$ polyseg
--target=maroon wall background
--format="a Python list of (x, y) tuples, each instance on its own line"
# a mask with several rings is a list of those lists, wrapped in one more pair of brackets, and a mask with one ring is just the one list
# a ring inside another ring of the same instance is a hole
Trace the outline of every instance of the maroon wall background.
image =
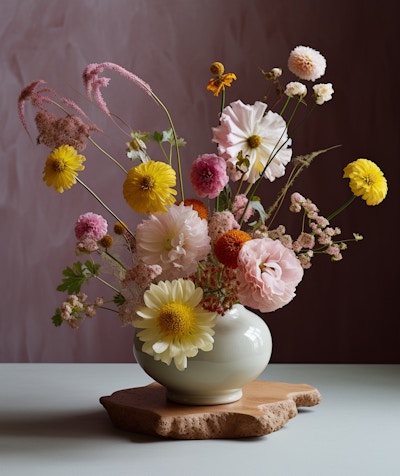
[[(209, 78), (208, 65), (218, 59), (239, 77), (228, 93), (228, 102), (239, 98), (250, 104), (264, 96), (265, 83), (257, 68), (286, 67), (287, 55), (297, 44), (316, 48), (326, 57), (328, 66), (323, 82), (333, 82), (334, 99), (316, 111), (292, 143), (295, 155), (341, 143), (342, 147), (321, 157), (299, 178), (296, 189), (313, 199), (327, 215), (349, 197), (348, 181), (341, 178), (343, 166), (361, 156), (377, 162), (389, 181), (389, 195), (379, 207), (369, 207), (360, 199), (335, 221), (345, 235), (357, 231), (366, 237), (361, 243), (351, 244), (342, 261), (334, 264), (327, 259), (316, 260), (298, 288), (297, 298), (280, 311), (264, 316), (274, 337), (273, 362), (400, 363), (400, 322), (397, 313), (398, 282), (399, 182), (398, 82), (396, 70), (399, 42), (395, 0), (378, 3), (366, 0), (229, 0), (78, 0), (67, 2), (59, 0), (1, 0), (0, 39), (2, 100), (0, 105), (2, 121), (1, 140), (0, 213), (2, 235), (0, 283), (0, 362), (132, 362), (132, 329), (122, 328), (110, 315), (101, 315), (75, 332), (66, 327), (55, 329), (49, 319), (63, 296), (55, 291), (65, 265), (74, 259), (73, 225), (78, 215), (87, 211), (102, 212), (95, 202), (77, 186), (61, 196), (46, 187), (40, 179), (47, 148), (33, 147), (17, 120), (16, 100), (22, 87), (34, 79), (46, 79), (52, 87), (87, 106), (80, 79), (84, 67), (91, 62), (111, 61), (126, 67), (146, 80), (169, 107), (179, 134), (188, 141), (184, 154), (187, 165), (201, 153), (215, 151), (211, 139), (211, 127), (216, 124), (217, 100), (204, 89)], [(142, 92), (123, 82), (107, 95), (115, 110), (140, 129), (164, 127), (163, 117)], [(92, 162), (81, 176), (114, 205), (126, 212), (119, 193), (120, 182)], [(111, 133), (104, 139), (111, 150), (119, 151), (121, 146)], [(275, 190), (273, 185), (263, 191), (265, 198)]]

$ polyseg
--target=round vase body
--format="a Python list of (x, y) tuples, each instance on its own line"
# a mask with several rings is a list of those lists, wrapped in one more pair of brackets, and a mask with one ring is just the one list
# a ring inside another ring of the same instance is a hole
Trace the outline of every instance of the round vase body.
[(194, 357), (188, 358), (187, 368), (183, 371), (178, 371), (173, 362), (169, 365), (155, 359), (141, 350), (143, 343), (135, 336), (133, 351), (136, 360), (146, 373), (156, 381), (166, 387), (168, 399), (177, 403), (192, 405), (212, 405), (229, 403), (239, 400), (242, 396), (242, 387), (255, 379), (264, 371), (270, 359), (272, 350), (272, 338), (268, 327), (261, 317), (237, 303), (222, 316), (218, 316), (215, 332), (213, 349), (207, 352), (201, 351)]

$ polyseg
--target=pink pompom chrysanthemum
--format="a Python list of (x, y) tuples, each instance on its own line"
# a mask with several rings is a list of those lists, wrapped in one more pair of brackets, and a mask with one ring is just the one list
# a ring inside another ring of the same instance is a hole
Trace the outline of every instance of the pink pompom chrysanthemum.
[(107, 232), (108, 226), (107, 221), (100, 215), (90, 212), (88, 212), (80, 216), (75, 226), (75, 232), (76, 238), (80, 241), (90, 239), (96, 241), (101, 240)]
[(216, 198), (220, 193), (228, 182), (229, 178), (226, 172), (226, 163), (224, 159), (214, 154), (202, 154), (192, 164), (190, 175), (190, 181), (197, 195), (201, 197), (207, 197), (211, 199)]

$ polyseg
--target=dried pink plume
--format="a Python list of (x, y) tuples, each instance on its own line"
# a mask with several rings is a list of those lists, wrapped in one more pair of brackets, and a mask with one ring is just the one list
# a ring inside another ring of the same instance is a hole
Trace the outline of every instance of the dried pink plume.
[(137, 76), (118, 65), (110, 62), (106, 62), (99, 64), (94, 63), (88, 65), (83, 72), (83, 79), (87, 95), (91, 100), (92, 98), (104, 113), (111, 114), (101, 93), (101, 87), (107, 87), (110, 81), (110, 78), (100, 77), (99, 76), (103, 71), (107, 69), (115, 71), (121, 75), (139, 86), (148, 94), (152, 97), (152, 91), (149, 85)]

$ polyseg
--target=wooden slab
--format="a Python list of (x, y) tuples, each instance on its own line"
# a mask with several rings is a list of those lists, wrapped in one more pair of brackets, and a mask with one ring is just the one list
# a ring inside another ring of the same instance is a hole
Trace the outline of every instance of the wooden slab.
[(206, 406), (198, 406), (180, 405), (167, 400), (165, 387), (157, 383), (153, 383), (147, 386), (117, 391), (110, 396), (104, 396), (100, 398), (100, 402), (106, 409), (113, 424), (121, 429), (137, 433), (176, 439), (203, 439), (253, 437), (269, 434), (282, 428), (289, 420), (298, 414), (297, 408), (314, 406), (320, 403), (322, 399), (321, 395), (317, 389), (305, 384), (295, 384), (255, 380), (243, 388), (243, 396), (241, 400), (230, 404)]

